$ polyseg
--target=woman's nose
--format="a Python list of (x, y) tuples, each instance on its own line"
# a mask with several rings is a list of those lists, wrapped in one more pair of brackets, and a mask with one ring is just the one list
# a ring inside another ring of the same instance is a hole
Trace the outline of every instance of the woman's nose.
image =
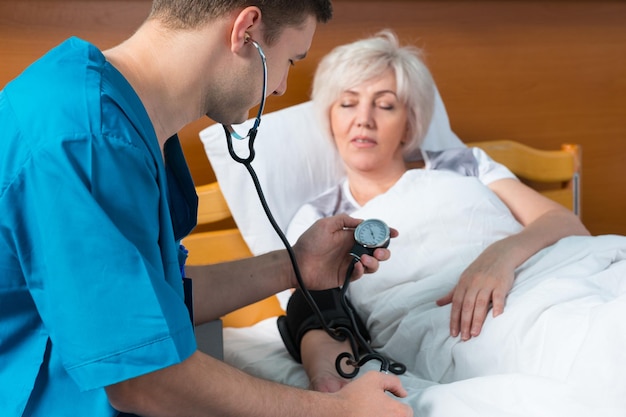
[(357, 116), (357, 126), (360, 127), (371, 128), (373, 125), (371, 114), (369, 110), (364, 109), (362, 110), (361, 110)]

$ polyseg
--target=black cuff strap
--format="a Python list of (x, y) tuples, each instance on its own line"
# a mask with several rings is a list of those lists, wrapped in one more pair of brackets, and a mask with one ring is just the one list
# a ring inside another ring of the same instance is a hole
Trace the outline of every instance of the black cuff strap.
[[(296, 290), (292, 295), (287, 306), (286, 315), (280, 316), (277, 321), (279, 331), (284, 344), (290, 354), (297, 362), (301, 362), (300, 348), (302, 339), (305, 333), (311, 330), (323, 328), (316, 314), (310, 306), (301, 290)], [(345, 327), (354, 332), (348, 313), (344, 310), (341, 304), (341, 288), (336, 288), (331, 290), (319, 291), (311, 291), (310, 293), (321, 312), (325, 322), (330, 328)], [(354, 314), (359, 332), (369, 341), (369, 335), (365, 326), (358, 315)]]
[(350, 253), (350, 255), (354, 256), (357, 260), (360, 260), (361, 256), (365, 254), (372, 256), (375, 249), (376, 248), (370, 248), (364, 247), (364, 246), (357, 243), (356, 242)]

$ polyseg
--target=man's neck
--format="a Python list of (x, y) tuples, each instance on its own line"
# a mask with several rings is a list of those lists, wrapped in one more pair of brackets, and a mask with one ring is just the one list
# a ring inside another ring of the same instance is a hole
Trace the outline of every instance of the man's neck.
[[(187, 79), (185, 71), (186, 62), (177, 60), (176, 54), (188, 49), (185, 45), (185, 35), (180, 36), (165, 34), (163, 30), (159, 29), (156, 23), (147, 22), (130, 38), (121, 44), (103, 52), (106, 58), (129, 82), (139, 97), (144, 106), (153, 126), (161, 148), (166, 140), (187, 124), (199, 118), (203, 114), (195, 114), (193, 93), (187, 91), (185, 86), (193, 84), (193, 80)], [(172, 46), (180, 42), (180, 47)]]

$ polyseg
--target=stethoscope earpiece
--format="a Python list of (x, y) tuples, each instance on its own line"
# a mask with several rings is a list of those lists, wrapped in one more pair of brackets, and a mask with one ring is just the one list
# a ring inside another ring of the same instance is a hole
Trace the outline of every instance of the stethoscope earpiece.
[(231, 136), (238, 140), (242, 140), (246, 138), (250, 138), (253, 139), (256, 135), (257, 130), (264, 110), (267, 93), (267, 83), (268, 75), (266, 59), (265, 55), (260, 45), (255, 41), (251, 37), (248, 33), (245, 33), (244, 38), (244, 43), (251, 43), (256, 49), (262, 61), (263, 73), (263, 77), (262, 96), (257, 115), (253, 127), (249, 130), (247, 135), (243, 136), (236, 133), (231, 125), (224, 125), (227, 135), (229, 141)]
[[(355, 316), (349, 304), (346, 293), (355, 264), (359, 261), (358, 257), (354, 258), (347, 271), (346, 278), (341, 290), (341, 305), (349, 317), (352, 329), (344, 326), (340, 326), (333, 329), (326, 322), (321, 312), (303, 282), (296, 259), (290, 244), (275, 220), (264, 197), (257, 175), (251, 165), (255, 155), (254, 148), (254, 142), (264, 109), (267, 92), (267, 67), (265, 55), (259, 44), (250, 37), (249, 33), (244, 34), (244, 43), (251, 43), (257, 50), (261, 58), (263, 67), (263, 88), (262, 97), (257, 116), (254, 124), (245, 137), (236, 133), (231, 125), (223, 125), (226, 135), (228, 150), (232, 158), (237, 162), (243, 164), (250, 174), (264, 211), (274, 229), (283, 243), (290, 257), (297, 280), (310, 307), (315, 313), (323, 328), (329, 335), (337, 340), (344, 340), (348, 339), (352, 350), (352, 354), (346, 352), (338, 356), (336, 362), (336, 371), (345, 378), (354, 378), (363, 364), (373, 359), (379, 360), (381, 364), (381, 372), (386, 373), (390, 372), (399, 375), (405, 372), (406, 368), (403, 364), (393, 362), (373, 349), (359, 331)], [(232, 143), (232, 137), (239, 140), (249, 138), (248, 144), (249, 154), (246, 158), (237, 156)], [(351, 372), (345, 372), (341, 365), (344, 360), (355, 369)], [(364, 355), (360, 354), (362, 350)]]

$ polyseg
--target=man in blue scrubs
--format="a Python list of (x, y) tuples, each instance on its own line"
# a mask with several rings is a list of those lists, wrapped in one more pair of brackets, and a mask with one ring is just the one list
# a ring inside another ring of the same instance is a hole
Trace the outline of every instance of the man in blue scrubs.
[[(192, 327), (184, 301), (181, 271), (185, 256), (177, 243), (194, 227), (197, 199), (175, 132), (204, 114), (223, 125), (243, 122), (261, 94), (262, 77), (258, 52), (248, 40), (253, 39), (264, 47), (269, 73), (268, 92), (283, 94), (289, 66), (306, 55), (317, 23), (331, 19), (330, 1), (278, 0), (258, 3), (248, 0), (155, 0), (149, 18), (129, 40), (105, 52), (86, 42), (72, 37), (48, 53), (0, 91), (0, 413), (4, 416), (115, 416), (120, 411), (149, 416), (329, 416), (410, 416), (412, 410), (386, 394), (406, 395), (396, 377), (371, 372), (335, 395), (306, 391), (258, 380), (197, 351)], [(285, 250), (254, 258), (204, 268), (195, 274), (196, 321), (203, 322), (297, 284)], [(335, 287), (343, 280), (353, 237), (342, 230), (359, 222), (344, 215), (322, 221), (309, 230), (294, 248), (308, 286), (314, 289)], [(363, 256), (353, 278), (375, 271), (390, 252), (380, 248), (374, 257)]]

